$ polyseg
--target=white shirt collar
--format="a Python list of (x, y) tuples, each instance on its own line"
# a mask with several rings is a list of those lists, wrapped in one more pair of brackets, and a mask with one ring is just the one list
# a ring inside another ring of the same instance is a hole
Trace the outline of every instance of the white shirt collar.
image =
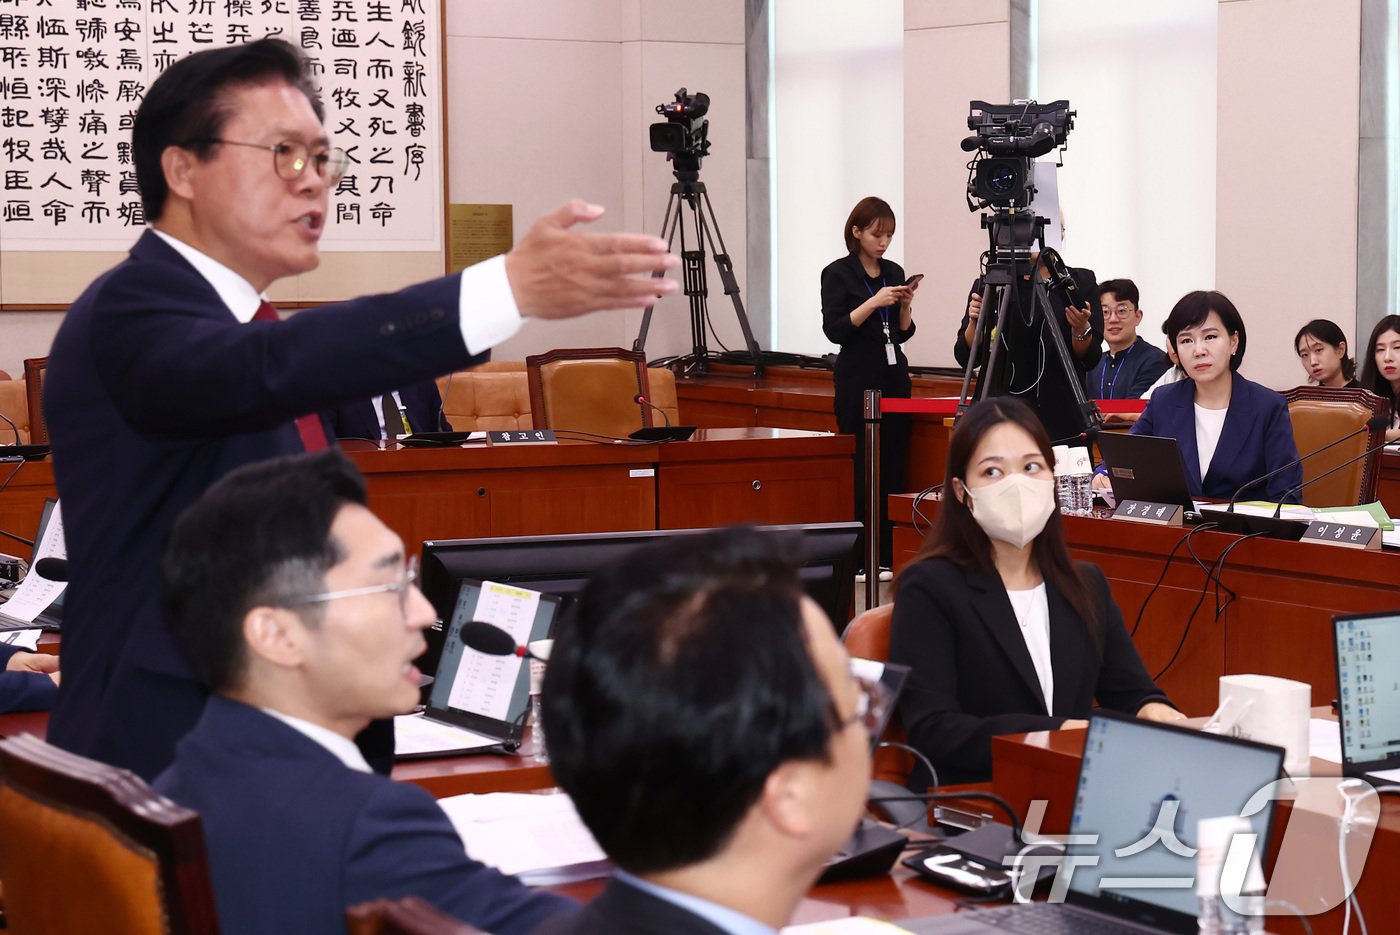
[(348, 768), (365, 773), (372, 773), (373, 771), (353, 741), (324, 727), (262, 706), (260, 710), (289, 726), (324, 748), (338, 759)]
[(214, 289), (229, 310), (239, 322), (245, 324), (251, 321), (263, 300), (255, 288), (237, 273), (190, 245), (158, 229), (150, 228), (154, 233), (186, 259)]

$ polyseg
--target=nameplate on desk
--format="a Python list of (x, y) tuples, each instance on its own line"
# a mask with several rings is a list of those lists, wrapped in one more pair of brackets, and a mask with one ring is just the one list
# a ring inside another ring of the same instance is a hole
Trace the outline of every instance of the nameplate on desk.
[(1356, 549), (1376, 550), (1380, 548), (1382, 543), (1382, 531), (1376, 527), (1350, 525), (1341, 523), (1313, 520), (1309, 524), (1300, 541), (1320, 543)]
[(488, 444), (494, 446), (500, 445), (511, 446), (557, 444), (557, 439), (555, 430), (538, 430), (488, 431), (487, 436)]
[(1170, 525), (1180, 526), (1183, 522), (1184, 507), (1180, 504), (1159, 503), (1135, 500), (1125, 500), (1119, 502), (1113, 514), (1114, 518), (1165, 526)]

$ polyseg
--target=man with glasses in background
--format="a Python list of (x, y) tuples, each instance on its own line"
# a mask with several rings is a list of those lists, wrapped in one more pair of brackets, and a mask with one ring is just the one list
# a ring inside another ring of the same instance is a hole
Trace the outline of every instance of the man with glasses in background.
[(673, 539), (637, 552), (591, 576), (573, 615), (560, 624), (546, 669), (542, 701), (552, 772), (619, 871), (599, 896), (575, 915), (552, 918), (538, 930), (544, 933), (744, 935), (773, 932), (784, 926), (829, 857), (848, 840), (863, 810), (870, 776), (870, 727), (885, 701), (880, 684), (857, 682), (829, 618), (803, 591), (797, 573), (801, 542), (748, 528), (733, 528)]
[(1086, 395), (1091, 399), (1135, 399), (1141, 397), (1171, 365), (1166, 353), (1138, 335), (1137, 329), (1144, 315), (1138, 305), (1140, 291), (1130, 279), (1114, 279), (1099, 284), (1107, 351), (1095, 366), (1084, 375)]
[(330, 190), (345, 169), (348, 155), (328, 141), (305, 57), (285, 41), (268, 39), (194, 54), (173, 64), (149, 87), (135, 117), (131, 153), (149, 226), (124, 261), (94, 281), (69, 309), (49, 355), (44, 403), (71, 564), (64, 623), (64, 676), (47, 737), (59, 746), (152, 776), (169, 763), (175, 742), (195, 723), (206, 696), (187, 659), (173, 643), (158, 604), (158, 550), (175, 517), (217, 478), (242, 464), (328, 445), (318, 412), (469, 366), (519, 328), (523, 317), (567, 317), (600, 309), (644, 306), (676, 286), (655, 274), (676, 264), (657, 237), (582, 232), (573, 225), (598, 218), (603, 209), (574, 201), (539, 220), (509, 253), (452, 275), (384, 295), (303, 311), (282, 322), (264, 294), (275, 281), (316, 268)]
[(533, 890), (467, 857), (461, 839), (433, 798), (422, 789), (372, 774), (352, 739), (370, 720), (407, 712), (418, 700), (418, 673), (411, 662), (425, 647), (422, 631), (434, 621), (435, 611), (416, 586), (416, 556), (365, 505), (364, 479), (338, 451), (269, 460), (239, 469), (214, 485), (175, 522), (163, 559), (164, 591), (175, 636), (212, 692), (195, 727), (178, 744), (173, 765), (154, 782), (158, 790), (201, 815), (222, 931), (250, 935), (343, 933), (345, 908), (369, 900), (416, 895), (470, 924), (498, 935), (529, 932), (543, 920), (573, 907), (572, 902)]

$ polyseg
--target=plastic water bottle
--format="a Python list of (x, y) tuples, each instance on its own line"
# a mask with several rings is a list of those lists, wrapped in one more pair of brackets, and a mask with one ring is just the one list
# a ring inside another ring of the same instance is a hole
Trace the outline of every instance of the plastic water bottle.
[(531, 659), (528, 663), (530, 667), (530, 720), (532, 731), (533, 757), (536, 762), (548, 762), (546, 739), (541, 713), (541, 691), (545, 668), (545, 663), (537, 659)]
[[(1263, 932), (1262, 907), (1265, 887), (1259, 855), (1260, 846), (1249, 820), (1240, 816), (1225, 816), (1200, 820), (1197, 825), (1198, 854), (1197, 859), (1198, 932), (1202, 935), (1255, 935)], [(1230, 902), (1241, 908), (1254, 908), (1254, 913), (1242, 915), (1231, 908), (1221, 893), (1222, 888), (1232, 893), (1235, 887), (1239, 888), (1239, 897), (1230, 897)]]

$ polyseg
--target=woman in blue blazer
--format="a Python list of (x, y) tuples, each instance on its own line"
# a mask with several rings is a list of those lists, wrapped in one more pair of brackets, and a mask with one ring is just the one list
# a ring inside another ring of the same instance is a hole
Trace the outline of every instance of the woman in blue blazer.
[[(1237, 371), (1245, 353), (1246, 333), (1240, 313), (1227, 297), (1216, 291), (1193, 291), (1178, 301), (1162, 326), (1188, 379), (1156, 389), (1130, 433), (1176, 438), (1192, 496), (1229, 500), (1239, 492), (1246, 498), (1296, 502), (1302, 479), (1302, 467), (1297, 463), (1255, 484), (1251, 483), (1299, 458), (1285, 401), (1280, 394), (1240, 376)], [(1106, 475), (1095, 477), (1095, 486), (1108, 487)]]

